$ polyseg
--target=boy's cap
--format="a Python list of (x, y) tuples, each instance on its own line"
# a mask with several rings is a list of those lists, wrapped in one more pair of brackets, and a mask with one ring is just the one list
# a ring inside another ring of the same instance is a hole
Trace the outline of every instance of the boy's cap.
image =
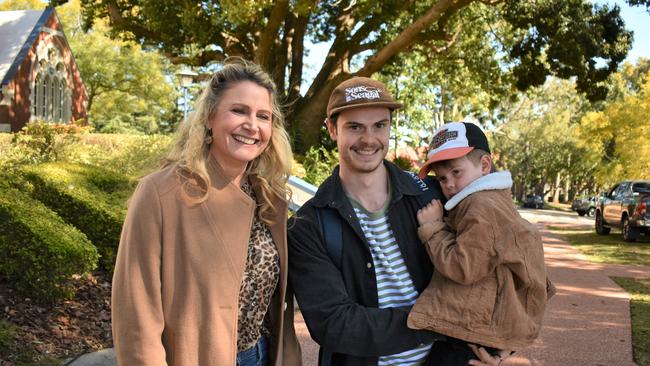
[(429, 145), (429, 151), (427, 155), (427, 161), (421, 168), (419, 174), (420, 178), (426, 177), (430, 170), (433, 163), (440, 161), (455, 159), (464, 156), (476, 148), (490, 153), (489, 145), (486, 137), (482, 130), (476, 125), (472, 123), (462, 122), (453, 122), (445, 124), (436, 131)]
[(333, 91), (329, 99), (327, 107), (327, 117), (330, 118), (334, 114), (350, 109), (364, 107), (386, 107), (392, 110), (402, 108), (402, 104), (394, 101), (390, 93), (383, 83), (366, 77), (354, 77), (339, 84)]

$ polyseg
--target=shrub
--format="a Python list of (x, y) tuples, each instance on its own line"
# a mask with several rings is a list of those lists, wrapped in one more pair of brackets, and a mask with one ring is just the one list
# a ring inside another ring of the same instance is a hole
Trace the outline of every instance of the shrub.
[(75, 226), (88, 237), (97, 248), (101, 256), (101, 266), (109, 271), (113, 271), (117, 247), (119, 243), (122, 224), (126, 213), (126, 202), (133, 190), (133, 185), (127, 176), (96, 166), (56, 162), (27, 167), (23, 169), (25, 178), (33, 184), (32, 196), (42, 202), (58, 214), (67, 222)]
[(115, 134), (88, 134), (80, 137), (80, 143), (68, 146), (62, 159), (66, 161), (101, 166), (132, 177), (140, 177), (155, 169), (166, 152), (172, 140), (172, 136), (160, 135), (137, 135)]
[[(98, 255), (96, 249), (84, 234), (65, 222), (52, 211), (23, 192), (4, 184), (0, 188), (0, 273), (11, 282), (16, 289), (40, 302), (49, 302), (74, 296), (74, 289), (69, 282), (72, 275), (90, 271), (96, 266)], [(2, 176), (3, 181), (12, 177)]]
[(317, 147), (311, 146), (303, 159), (302, 164), (306, 172), (304, 179), (310, 183), (318, 186), (331, 174), (332, 170), (338, 163), (338, 154), (337, 150), (329, 151), (323, 147)]
[(413, 165), (412, 161), (408, 158), (403, 156), (399, 156), (393, 159), (393, 163), (402, 169), (407, 171), (411, 171), (413, 169)]
[(90, 127), (82, 127), (75, 124), (55, 124), (38, 121), (26, 124), (20, 132), (14, 134), (12, 142), (23, 151), (25, 155), (33, 162), (51, 161), (56, 160), (66, 146), (78, 141), (78, 135), (89, 131)]

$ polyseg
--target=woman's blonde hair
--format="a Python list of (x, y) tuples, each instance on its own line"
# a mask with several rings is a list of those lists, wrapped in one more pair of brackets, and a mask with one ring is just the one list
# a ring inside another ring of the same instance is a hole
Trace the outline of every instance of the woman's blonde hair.
[(206, 200), (211, 182), (205, 166), (210, 155), (210, 146), (206, 141), (210, 121), (215, 112), (224, 92), (239, 82), (250, 81), (268, 90), (272, 100), (272, 135), (267, 148), (256, 159), (249, 163), (246, 173), (259, 186), (262, 197), (258, 197), (259, 218), (269, 225), (275, 212), (272, 195), (285, 199), (291, 196), (286, 184), (291, 170), (292, 154), (288, 136), (284, 126), (284, 117), (279, 105), (276, 87), (269, 75), (258, 65), (240, 58), (228, 58), (220, 70), (214, 73), (208, 85), (197, 100), (194, 112), (178, 126), (176, 138), (166, 159), (166, 165), (178, 162), (183, 174), (190, 173), (193, 179), (184, 179), (182, 189), (188, 196), (198, 185), (203, 193), (195, 199), (197, 203)]

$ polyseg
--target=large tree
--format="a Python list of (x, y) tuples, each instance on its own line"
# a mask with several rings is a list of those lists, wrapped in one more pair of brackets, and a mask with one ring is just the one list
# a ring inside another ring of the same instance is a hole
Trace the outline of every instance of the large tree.
[(577, 93), (573, 82), (551, 78), (543, 85), (520, 94), (516, 100), (504, 102), (499, 108), (500, 124), (491, 134), (493, 155), (499, 168), (509, 170), (513, 174), (515, 196), (521, 200), (528, 192), (544, 195), (555, 193), (554, 198), (558, 200), (560, 191), (565, 193), (564, 200), (568, 199), (567, 194), (571, 192), (594, 191), (596, 183), (593, 176), (599, 161), (592, 150), (583, 146), (577, 133), (579, 120), (590, 106), (581, 94)]
[(606, 103), (601, 111), (587, 113), (580, 121), (579, 132), (581, 146), (591, 150), (598, 163), (594, 176), (601, 185), (609, 185), (624, 179), (650, 179), (650, 141), (648, 137), (650, 133), (650, 72), (648, 68), (650, 62), (646, 59), (640, 59), (636, 65), (627, 64), (613, 77), (611, 82), (619, 91), (614, 99)]
[(127, 40), (112, 39), (108, 36), (109, 28), (105, 19), (97, 20), (91, 29), (84, 31), (82, 27), (82, 11), (79, 0), (71, 0), (57, 9), (88, 94), (88, 103), (87, 107), (90, 122), (98, 132), (119, 132), (154, 133), (165, 132), (179, 117), (175, 102), (178, 95), (167, 77), (171, 72), (169, 62), (157, 52), (144, 51), (138, 43)]
[[(318, 142), (326, 101), (335, 85), (353, 75), (369, 76), (389, 65), (396, 65), (400, 54), (419, 52), (434, 59), (456, 45), (456, 40), (469, 30), (486, 25), (486, 18), (464, 16), (469, 11), (484, 7), (501, 22), (493, 26), (509, 28), (509, 38), (493, 37), (488, 44), (498, 51), (500, 72), (511, 75), (512, 83), (520, 89), (542, 84), (548, 75), (556, 75), (563, 78), (576, 77), (578, 89), (595, 99), (604, 97), (604, 87), (600, 85), (625, 57), (631, 43), (631, 33), (625, 30), (617, 6), (596, 6), (585, 0), (541, 0), (531, 1), (509, 0), (344, 0), (319, 2), (314, 0), (230, 0), (197, 2), (172, 0), (83, 0), (87, 27), (97, 19), (109, 17), (114, 36), (139, 41), (142, 45), (160, 48), (172, 62), (202, 66), (236, 55), (255, 60), (271, 72), (278, 85), (285, 94), (294, 145), (299, 152)], [(300, 94), (307, 40), (314, 42), (332, 42), (322, 66), (304, 95)], [(647, 5), (650, 0), (628, 0), (636, 5)], [(67, 0), (52, 0), (57, 4)]]

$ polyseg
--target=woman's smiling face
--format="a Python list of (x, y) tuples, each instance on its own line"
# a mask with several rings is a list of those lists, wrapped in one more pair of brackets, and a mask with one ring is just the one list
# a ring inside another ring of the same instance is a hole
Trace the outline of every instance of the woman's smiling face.
[(228, 171), (237, 170), (244, 171), (248, 163), (257, 158), (268, 145), (271, 138), (273, 117), (272, 112), (272, 101), (270, 92), (265, 88), (251, 81), (240, 81), (224, 91), (208, 126), (212, 131), (213, 141), (211, 145), (211, 152), (221, 167)]

